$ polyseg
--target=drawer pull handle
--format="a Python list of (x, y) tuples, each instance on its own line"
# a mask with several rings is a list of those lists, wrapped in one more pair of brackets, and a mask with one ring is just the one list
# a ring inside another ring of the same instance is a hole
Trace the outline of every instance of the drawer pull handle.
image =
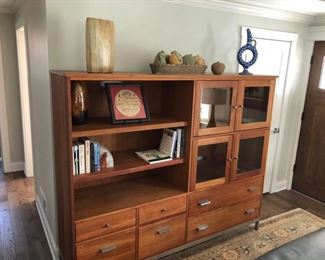
[(170, 232), (170, 228), (167, 226), (162, 228), (161, 228), (156, 231), (156, 234), (159, 235), (160, 235)]
[(257, 187), (250, 187), (246, 190), (249, 192), (256, 192), (257, 191)]
[(102, 254), (110, 252), (118, 248), (117, 247), (116, 245), (111, 245), (106, 247), (105, 247), (101, 249), (100, 248), (100, 253), (102, 253)]
[(200, 200), (198, 203), (198, 205), (202, 207), (205, 206), (212, 204), (211, 203), (211, 201), (207, 199), (203, 199), (205, 200)]
[(245, 210), (245, 214), (250, 215), (248, 214), (253, 214), (255, 211), (255, 209), (251, 208), (253, 209), (249, 209)]
[(196, 230), (198, 231), (202, 231), (208, 228), (208, 225), (206, 224), (202, 224), (198, 225)]
[(107, 224), (104, 225), (103, 228), (107, 228), (106, 229), (111, 227), (111, 225), (107, 223)]
[(166, 208), (162, 208), (160, 209), (161, 213), (166, 212), (168, 210)]

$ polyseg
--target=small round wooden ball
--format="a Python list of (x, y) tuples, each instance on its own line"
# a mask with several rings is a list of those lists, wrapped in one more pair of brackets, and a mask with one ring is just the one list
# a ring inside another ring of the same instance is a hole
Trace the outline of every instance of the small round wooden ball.
[(213, 63), (211, 66), (211, 69), (213, 73), (217, 75), (221, 75), (224, 72), (225, 68), (225, 64), (220, 62), (216, 62), (217, 63)]

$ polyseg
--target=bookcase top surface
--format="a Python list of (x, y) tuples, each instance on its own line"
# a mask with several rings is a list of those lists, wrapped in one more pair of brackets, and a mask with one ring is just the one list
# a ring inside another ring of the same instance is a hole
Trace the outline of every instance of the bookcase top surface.
[(153, 74), (149, 73), (127, 72), (101, 73), (88, 73), (84, 71), (51, 71), (51, 74), (65, 77), (71, 80), (109, 80), (129, 80), (140, 81), (184, 81), (207, 80), (264, 80), (273, 80), (278, 76), (264, 75), (251, 75), (227, 74), (218, 75), (210, 74)]

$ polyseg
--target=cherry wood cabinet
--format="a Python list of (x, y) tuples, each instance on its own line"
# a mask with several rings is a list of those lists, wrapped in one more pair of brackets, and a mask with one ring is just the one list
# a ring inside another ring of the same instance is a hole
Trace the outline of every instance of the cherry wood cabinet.
[[(231, 74), (218, 75), (156, 75), (140, 73), (117, 73), (107, 74), (61, 71), (52, 71), (51, 74), (55, 160), (56, 186), (60, 258), (68, 260), (73, 259), (144, 259), (177, 250), (178, 246), (186, 247), (195, 241), (245, 222), (258, 221), (260, 215), (261, 199), (275, 80), (275, 76), (247, 76)], [(101, 86), (102, 81), (141, 83), (151, 119), (149, 122), (116, 125), (111, 123), (108, 102), (104, 90)], [(94, 173), (73, 176), (73, 165), (71, 153), (72, 143), (82, 137), (93, 138), (110, 149), (116, 166)], [(133, 152), (145, 149), (158, 147), (161, 139), (163, 128), (180, 128), (184, 130), (184, 152), (182, 157), (171, 161), (149, 165), (138, 157)], [(87, 87), (89, 104), (88, 123), (83, 125), (72, 125), (71, 110), (71, 85), (79, 80)]]

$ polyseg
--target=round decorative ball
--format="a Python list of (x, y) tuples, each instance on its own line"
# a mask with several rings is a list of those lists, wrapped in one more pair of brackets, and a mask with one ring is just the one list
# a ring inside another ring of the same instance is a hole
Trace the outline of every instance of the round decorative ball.
[(224, 72), (225, 68), (225, 64), (218, 61), (219, 62), (216, 62), (211, 65), (211, 69), (213, 73), (217, 75), (220, 75)]

